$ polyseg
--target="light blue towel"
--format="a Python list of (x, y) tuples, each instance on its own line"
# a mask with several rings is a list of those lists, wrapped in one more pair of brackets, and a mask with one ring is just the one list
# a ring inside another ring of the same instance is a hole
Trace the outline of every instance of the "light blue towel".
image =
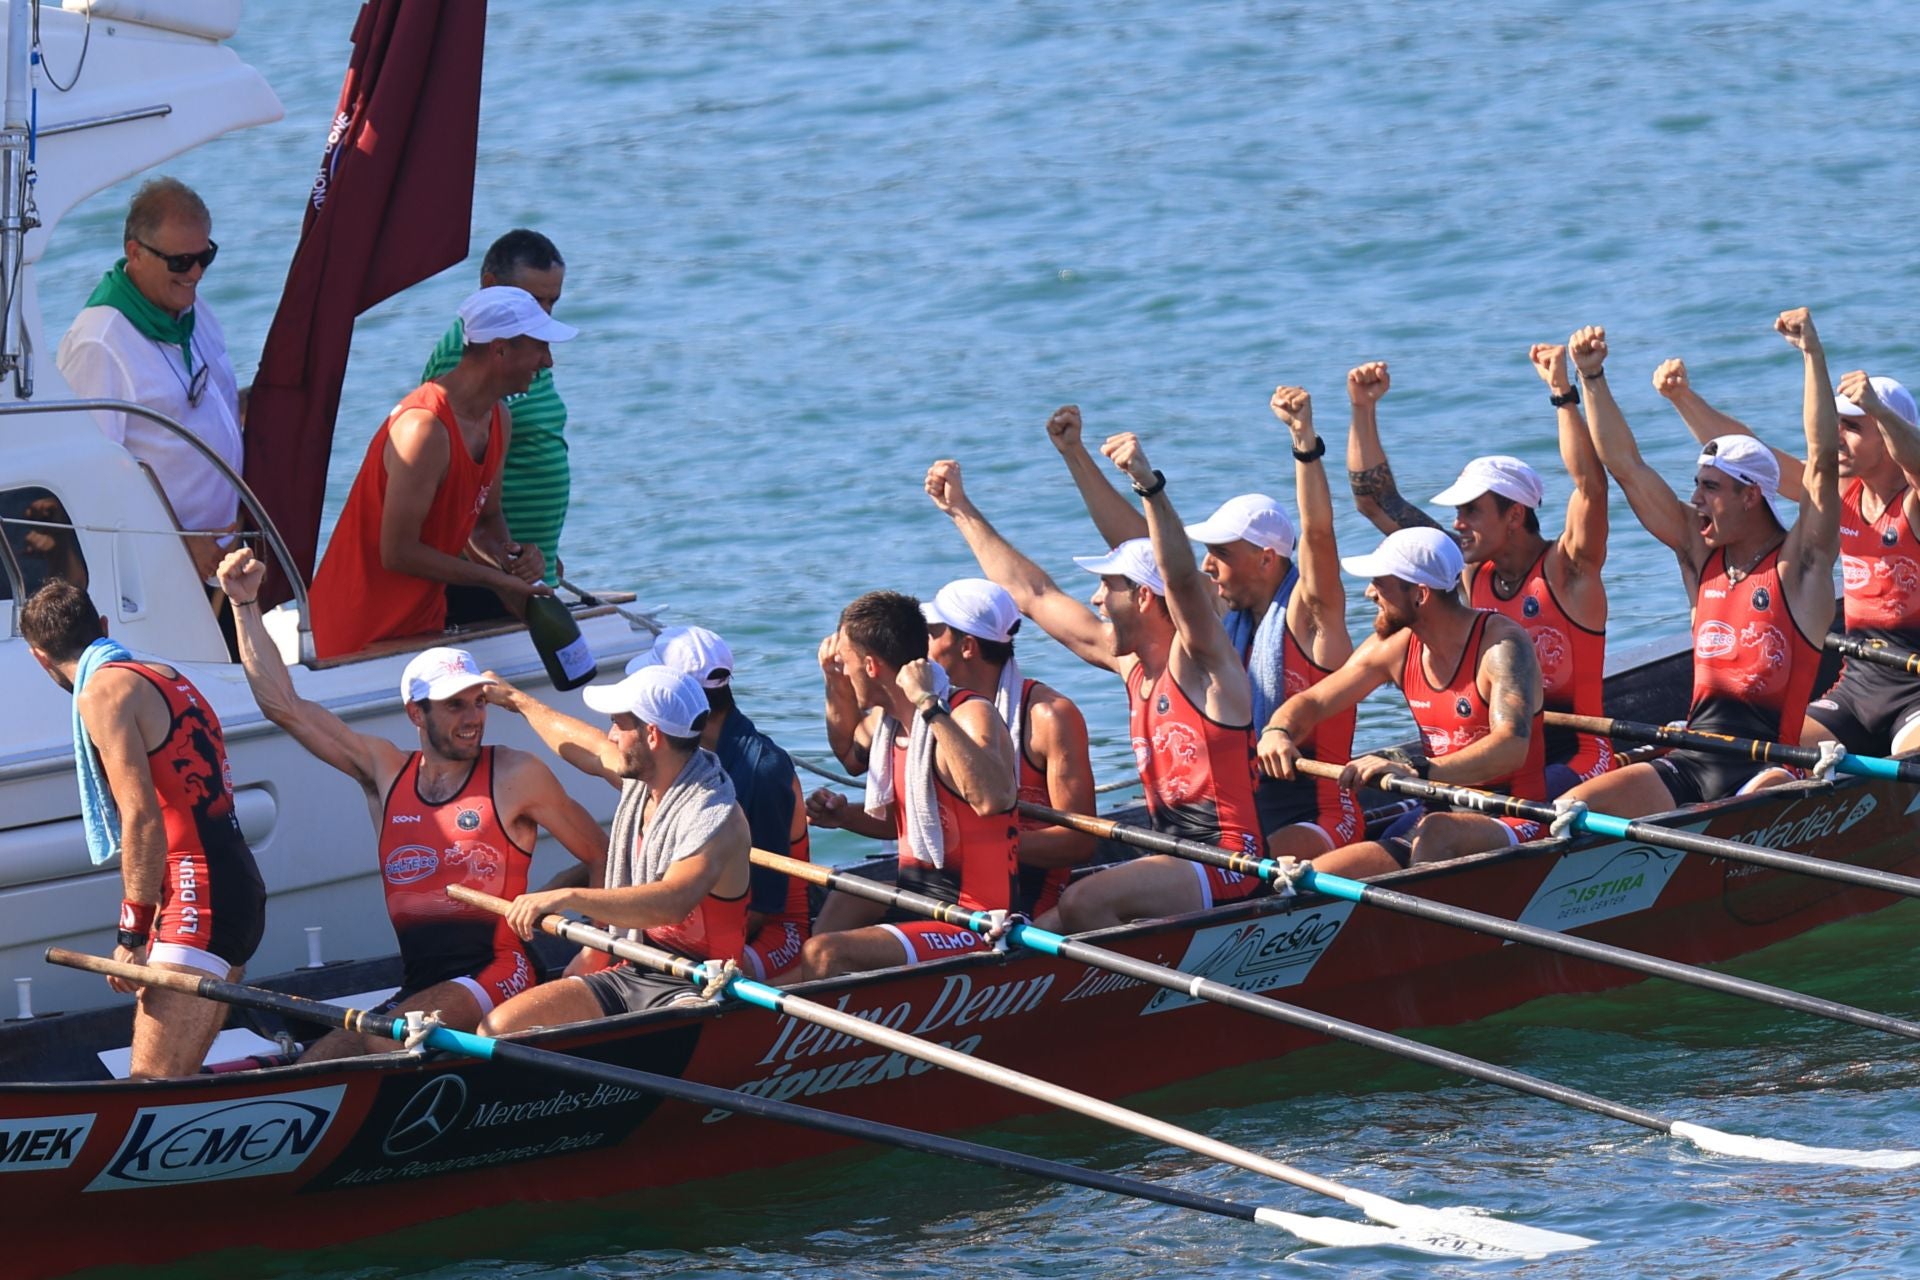
[(1256, 735), (1286, 698), (1283, 671), (1286, 608), (1298, 580), (1297, 567), (1290, 570), (1258, 625), (1250, 611), (1233, 609), (1223, 618), (1226, 629), (1247, 666), (1253, 694), (1253, 723)]
[(117, 641), (103, 637), (92, 642), (80, 656), (74, 682), (73, 732), (76, 768), (81, 804), (81, 816), (91, 859), (96, 866), (106, 864), (119, 854), (121, 846), (120, 817), (100, 761), (78, 708), (79, 695), (92, 675), (105, 663), (132, 660), (133, 654)]

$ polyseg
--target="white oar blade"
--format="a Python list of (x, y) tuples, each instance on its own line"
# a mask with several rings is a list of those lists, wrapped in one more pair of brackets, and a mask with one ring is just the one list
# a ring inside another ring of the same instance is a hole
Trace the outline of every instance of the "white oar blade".
[[(1588, 1248), (1598, 1242), (1593, 1239), (1510, 1222), (1476, 1210), (1461, 1208), (1438, 1210), (1403, 1203), (1362, 1191), (1348, 1196), (1348, 1201), (1374, 1220), (1415, 1233), (1431, 1241), (1466, 1242), (1515, 1256), (1532, 1258)], [(1482, 1256), (1465, 1247), (1449, 1250), (1466, 1256)]]
[(1431, 1254), (1487, 1260), (1507, 1260), (1528, 1256), (1452, 1235), (1429, 1236), (1416, 1232), (1328, 1217), (1303, 1215), (1269, 1208), (1261, 1208), (1255, 1211), (1255, 1221), (1284, 1230), (1312, 1244), (1346, 1248), (1395, 1247)]
[(1895, 1149), (1864, 1150), (1845, 1148), (1809, 1146), (1782, 1140), (1734, 1134), (1687, 1122), (1675, 1122), (1669, 1132), (1712, 1154), (1777, 1163), (1822, 1164), (1868, 1169), (1898, 1170), (1920, 1166), (1920, 1151)]

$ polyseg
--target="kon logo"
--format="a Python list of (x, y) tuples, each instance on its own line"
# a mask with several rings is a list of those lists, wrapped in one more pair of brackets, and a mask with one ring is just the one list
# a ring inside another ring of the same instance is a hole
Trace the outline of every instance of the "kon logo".
[(120, 1148), (86, 1189), (90, 1191), (263, 1176), (294, 1171), (307, 1159), (325, 1134), (346, 1090), (344, 1084), (296, 1092), (214, 1102), (139, 1109)]

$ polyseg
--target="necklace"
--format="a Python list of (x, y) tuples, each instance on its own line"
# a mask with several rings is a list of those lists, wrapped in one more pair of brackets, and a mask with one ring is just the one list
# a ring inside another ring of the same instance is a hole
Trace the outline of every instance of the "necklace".
[[(210, 366), (202, 359), (190, 380), (182, 374), (182, 370), (175, 366), (171, 357), (163, 360), (181, 387), (190, 408), (197, 408), (205, 395), (209, 380)], [(155, 345), (159, 347), (164, 355), (170, 344), (154, 339)], [(187, 351), (198, 356), (197, 348), (190, 337)]]
[(1729, 562), (1726, 567), (1726, 575), (1730, 584), (1737, 584), (1754, 571), (1755, 567), (1773, 550), (1777, 543), (1769, 543), (1752, 556), (1743, 567), (1736, 569)]

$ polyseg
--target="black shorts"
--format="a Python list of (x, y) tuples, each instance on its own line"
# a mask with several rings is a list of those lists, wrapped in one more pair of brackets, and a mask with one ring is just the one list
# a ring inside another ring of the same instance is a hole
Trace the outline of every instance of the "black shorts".
[(1809, 703), (1806, 716), (1824, 726), (1851, 754), (1886, 755), (1901, 732), (1920, 717), (1920, 678), (1856, 659), (1847, 661), (1840, 679), (1819, 699)]
[(1720, 799), (1734, 794), (1761, 773), (1776, 766), (1704, 752), (1681, 749), (1673, 751), (1651, 762), (1672, 796), (1676, 808)]
[(159, 907), (153, 925), (147, 961), (185, 966), (225, 981), (231, 969), (244, 966), (252, 957), (264, 935), (266, 890), (251, 851), (237, 837), (230, 846), (167, 852)]
[(585, 975), (580, 978), (595, 996), (607, 1016), (681, 1004), (700, 1004), (704, 997), (688, 980), (675, 978), (621, 962), (611, 967)]

